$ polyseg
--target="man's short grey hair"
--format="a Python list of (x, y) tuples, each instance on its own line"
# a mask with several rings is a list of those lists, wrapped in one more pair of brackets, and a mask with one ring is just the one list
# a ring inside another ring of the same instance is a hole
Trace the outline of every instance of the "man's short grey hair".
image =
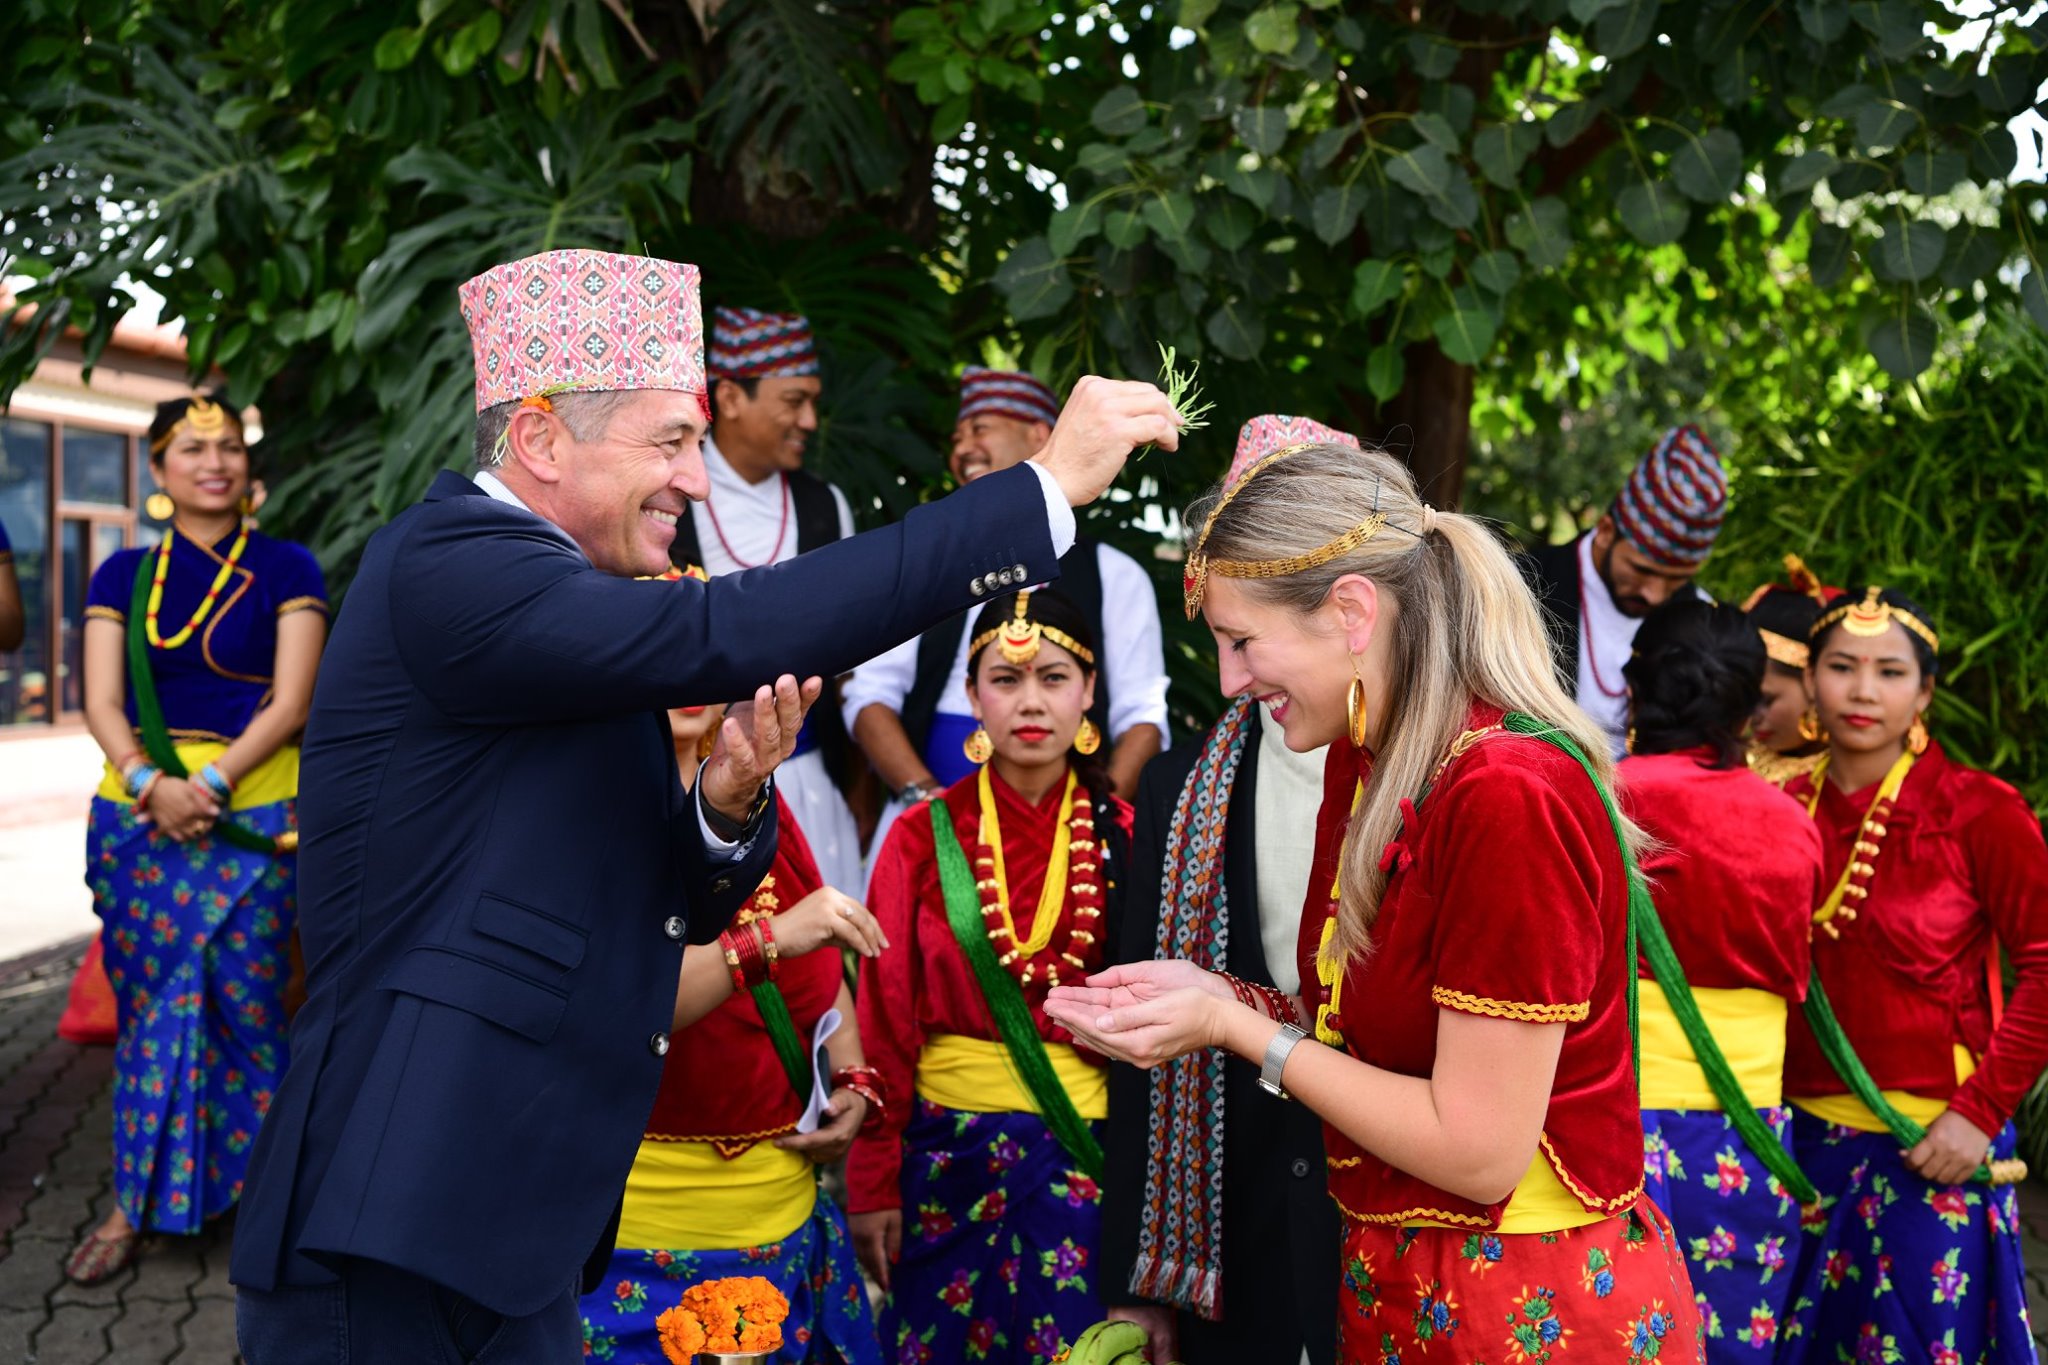
[[(549, 402), (578, 441), (591, 441), (601, 438), (607, 431), (616, 412), (633, 395), (631, 390), (616, 391), (566, 392), (551, 395)], [(502, 442), (509, 424), (521, 404), (517, 401), (508, 401), (479, 411), (476, 418), (474, 456), (477, 469), (497, 469), (504, 465), (510, 447)]]

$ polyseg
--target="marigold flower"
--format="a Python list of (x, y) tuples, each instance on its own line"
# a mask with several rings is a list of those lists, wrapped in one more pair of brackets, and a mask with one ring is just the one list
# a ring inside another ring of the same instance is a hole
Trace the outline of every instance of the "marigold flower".
[(707, 1349), (706, 1334), (697, 1316), (685, 1308), (679, 1306), (665, 1311), (658, 1316), (656, 1325), (660, 1344), (664, 1354), (672, 1365), (690, 1365), (694, 1356)]

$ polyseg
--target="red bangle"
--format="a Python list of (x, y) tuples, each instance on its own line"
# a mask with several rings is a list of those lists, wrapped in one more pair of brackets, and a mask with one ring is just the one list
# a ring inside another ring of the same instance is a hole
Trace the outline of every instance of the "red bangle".
[(758, 936), (750, 933), (743, 926), (725, 931), (720, 938), (736, 991), (745, 991), (767, 980), (769, 975)]
[(771, 924), (772, 916), (764, 914), (752, 922), (759, 933), (766, 964), (766, 979), (772, 980), (776, 979), (779, 963), (779, 952), (773, 936)]
[(886, 1079), (876, 1067), (862, 1064), (842, 1067), (833, 1072), (831, 1079), (832, 1086), (850, 1088), (863, 1087), (875, 1091), (879, 1102), (887, 1102), (879, 1097), (886, 1096), (888, 1089)]

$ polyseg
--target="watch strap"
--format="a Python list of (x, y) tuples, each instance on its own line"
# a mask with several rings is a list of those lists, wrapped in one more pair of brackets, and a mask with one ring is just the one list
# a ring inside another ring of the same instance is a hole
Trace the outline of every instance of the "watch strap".
[(1306, 1036), (1305, 1031), (1294, 1024), (1284, 1023), (1266, 1046), (1258, 1082), (1262, 1089), (1281, 1099), (1293, 1099), (1281, 1083), (1286, 1063), (1293, 1050)]

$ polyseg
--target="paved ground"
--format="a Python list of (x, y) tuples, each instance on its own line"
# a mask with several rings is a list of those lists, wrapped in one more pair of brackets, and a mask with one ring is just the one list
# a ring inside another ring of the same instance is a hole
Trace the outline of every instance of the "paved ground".
[[(0, 964), (0, 1364), (49, 1365), (229, 1365), (237, 1360), (233, 1342), (233, 1291), (225, 1275), (230, 1236), (223, 1230), (195, 1239), (164, 1239), (138, 1264), (105, 1284), (86, 1290), (65, 1282), (61, 1263), (81, 1235), (103, 1217), (111, 1204), (109, 1165), (111, 1048), (81, 1048), (55, 1038), (55, 1025), (83, 943), (77, 942)], [(2048, 1185), (2035, 1180), (2022, 1189), (2033, 1317), (2043, 1347), (2048, 1347)]]

